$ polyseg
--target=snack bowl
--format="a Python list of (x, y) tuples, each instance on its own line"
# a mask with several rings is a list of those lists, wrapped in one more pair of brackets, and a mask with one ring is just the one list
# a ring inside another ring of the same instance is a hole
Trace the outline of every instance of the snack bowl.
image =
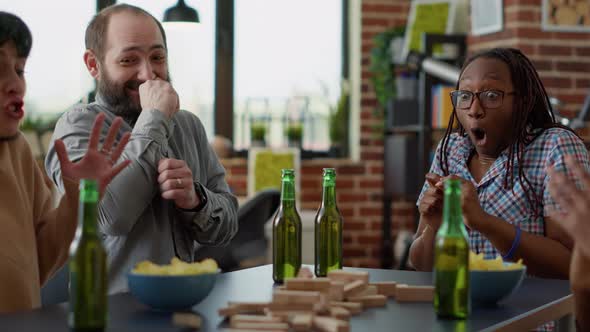
[(128, 284), (131, 294), (138, 300), (144, 304), (154, 309), (164, 311), (176, 311), (190, 308), (199, 303), (206, 298), (214, 287), (219, 272), (190, 275), (157, 275), (143, 274), (132, 272), (128, 273)]
[(523, 265), (515, 266), (515, 263), (507, 262), (502, 263), (508, 269), (496, 270), (470, 270), (470, 294), (473, 305), (478, 306), (492, 306), (506, 299), (519, 288), (526, 274), (526, 266)]

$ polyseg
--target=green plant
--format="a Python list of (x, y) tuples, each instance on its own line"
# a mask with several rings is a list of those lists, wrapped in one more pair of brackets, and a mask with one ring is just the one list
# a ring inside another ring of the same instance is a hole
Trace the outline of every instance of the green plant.
[(378, 102), (381, 107), (376, 110), (383, 115), (388, 101), (396, 96), (395, 76), (395, 66), (392, 62), (392, 58), (391, 41), (395, 38), (402, 37), (405, 31), (405, 27), (394, 27), (376, 35), (373, 39), (374, 46), (371, 51), (370, 56), (370, 63), (369, 70), (372, 74), (370, 80), (374, 88), (376, 97)]
[(23, 131), (40, 132), (43, 126), (42, 121), (41, 119), (37, 117), (27, 116), (20, 125), (20, 130)]
[(54, 129), (58, 119), (59, 119), (59, 115), (52, 114), (46, 117), (38, 116), (27, 115), (24, 119), (20, 126), (20, 130), (23, 132), (27, 132), (32, 133), (35, 141), (30, 143), (37, 145), (38, 149), (41, 153), (41, 158), (44, 158), (45, 153), (44, 148), (42, 142), (42, 138), (45, 133)]
[(336, 106), (331, 108), (331, 111), (329, 117), (329, 135), (332, 145), (346, 146), (347, 140), (346, 141), (347, 135), (346, 134), (348, 126), (349, 110), (348, 104), (349, 92), (346, 84), (342, 84), (341, 93), (338, 99)]
[(52, 115), (44, 117), (38, 116), (27, 115), (24, 119), (20, 126), (20, 131), (28, 131), (35, 132), (40, 135), (43, 135), (45, 132), (53, 130), (59, 118), (59, 115)]
[(292, 123), (287, 126), (285, 130), (285, 134), (288, 139), (292, 141), (299, 141), (302, 139), (303, 135), (303, 127), (301, 123)]
[(251, 124), (250, 132), (251, 136), (251, 140), (256, 141), (263, 141), (265, 140), (266, 130), (266, 126), (264, 123), (260, 122), (255, 122)]

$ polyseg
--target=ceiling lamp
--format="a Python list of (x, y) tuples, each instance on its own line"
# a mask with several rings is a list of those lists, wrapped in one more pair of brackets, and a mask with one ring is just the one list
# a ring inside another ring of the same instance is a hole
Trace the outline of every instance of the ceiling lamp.
[(187, 6), (183, 0), (179, 0), (175, 6), (168, 8), (165, 12), (163, 22), (184, 22), (199, 23), (199, 16), (197, 11), (191, 7)]

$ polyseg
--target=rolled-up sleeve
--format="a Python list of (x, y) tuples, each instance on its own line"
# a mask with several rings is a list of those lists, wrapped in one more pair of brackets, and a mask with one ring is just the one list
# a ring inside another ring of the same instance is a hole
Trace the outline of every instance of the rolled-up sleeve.
[[(162, 113), (156, 110), (146, 110), (141, 113), (132, 131), (131, 137), (118, 162), (129, 159), (133, 162), (121, 172), (107, 187), (99, 206), (99, 228), (102, 233), (114, 236), (126, 235), (133, 227), (153, 198), (157, 193), (158, 187), (154, 185), (157, 178), (157, 163), (165, 155), (168, 148), (167, 139), (170, 133), (170, 120)], [(95, 108), (87, 108), (83, 107), (66, 112), (57, 123), (45, 162), (47, 172), (63, 193), (64, 190), (59, 163), (53, 143), (55, 139), (62, 139), (66, 147), (70, 160), (77, 161), (85, 155), (88, 147), (88, 138), (95, 118), (100, 111)], [(115, 118), (111, 112), (104, 112), (107, 116), (101, 134), (103, 140), (106, 136), (110, 125)], [(117, 135), (119, 139), (132, 128), (124, 124)]]
[(238, 204), (237, 200), (234, 195), (230, 192), (229, 187), (225, 179), (225, 169), (221, 164), (211, 146), (208, 144), (205, 131), (200, 121), (196, 120), (196, 128), (200, 158), (204, 167), (202, 168), (201, 177), (196, 179), (197, 185), (200, 185), (207, 197), (207, 203), (200, 211), (194, 212), (189, 212), (183, 211), (179, 212), (183, 221), (191, 232), (191, 237), (200, 244), (207, 245), (222, 246), (227, 245), (237, 232), (238, 228), (237, 214)]

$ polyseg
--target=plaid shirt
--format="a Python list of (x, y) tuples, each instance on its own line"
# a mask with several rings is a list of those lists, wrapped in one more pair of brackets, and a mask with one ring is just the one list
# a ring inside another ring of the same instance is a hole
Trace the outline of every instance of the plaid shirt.
[[(447, 157), (450, 174), (459, 176), (472, 182), (478, 193), (480, 203), (485, 212), (500, 218), (507, 222), (517, 225), (524, 231), (534, 234), (544, 236), (545, 232), (544, 217), (553, 209), (558, 207), (551, 197), (548, 188), (549, 176), (547, 170), (551, 165), (557, 170), (565, 170), (563, 157), (567, 155), (573, 155), (583, 166), (586, 170), (590, 172), (590, 165), (588, 153), (582, 141), (571, 132), (560, 128), (552, 128), (546, 130), (525, 147), (522, 161), (524, 173), (529, 181), (536, 195), (542, 199), (541, 206), (533, 207), (526, 197), (525, 191), (518, 180), (518, 169), (519, 165), (515, 162), (513, 169), (514, 187), (505, 189), (503, 185), (507, 171), (508, 149), (501, 153), (479, 183), (475, 181), (468, 168), (468, 160), (474, 148), (468, 136), (460, 136), (456, 133), (451, 135), (447, 147)], [(501, 254), (483, 235), (476, 231), (469, 230), (470, 249), (477, 253), (484, 253), (485, 259), (492, 259)], [(439, 143), (430, 172), (443, 176), (439, 151), (442, 147)], [(429, 185), (426, 181), (418, 200), (418, 204)], [(571, 176), (571, 172), (566, 172)]]

